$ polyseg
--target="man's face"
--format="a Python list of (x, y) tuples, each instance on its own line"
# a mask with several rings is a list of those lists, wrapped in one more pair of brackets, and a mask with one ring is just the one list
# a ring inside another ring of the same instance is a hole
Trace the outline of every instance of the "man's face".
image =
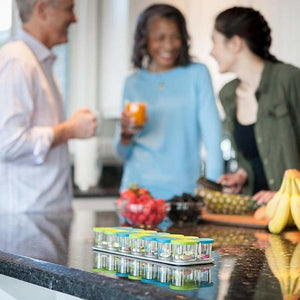
[(45, 25), (48, 37), (49, 44), (51, 47), (58, 44), (65, 43), (68, 41), (68, 29), (71, 24), (77, 22), (76, 16), (74, 12), (74, 0), (56, 0), (51, 4), (47, 5), (46, 10), (46, 21)]

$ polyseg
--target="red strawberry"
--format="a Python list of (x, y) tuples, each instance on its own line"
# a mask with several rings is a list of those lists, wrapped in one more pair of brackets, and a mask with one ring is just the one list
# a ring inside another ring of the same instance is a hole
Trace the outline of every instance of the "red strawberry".
[(138, 190), (138, 194), (141, 195), (149, 195), (149, 191), (147, 189), (143, 188), (139, 188)]
[(142, 203), (147, 203), (148, 202), (150, 198), (149, 195), (145, 195), (147, 194), (143, 195), (142, 195), (138, 198), (141, 202)]
[(125, 190), (121, 192), (121, 198), (124, 199), (125, 199), (131, 202), (136, 202), (137, 198), (137, 196), (133, 191), (129, 190)]
[(142, 214), (140, 214), (137, 218), (138, 225), (144, 224), (145, 220), (146, 220), (146, 216)]
[(156, 201), (158, 205), (162, 205), (166, 202), (162, 199), (160, 198), (156, 200)]
[(150, 206), (146, 204), (145, 206), (144, 204), (143, 211), (143, 215), (148, 216), (151, 212), (151, 206)]

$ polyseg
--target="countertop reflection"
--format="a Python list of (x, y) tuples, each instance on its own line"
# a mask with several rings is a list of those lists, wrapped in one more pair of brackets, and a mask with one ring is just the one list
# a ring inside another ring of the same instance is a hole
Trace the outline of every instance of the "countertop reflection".
[[(95, 255), (92, 248), (94, 238), (92, 228), (96, 226), (121, 226), (115, 212), (106, 212), (83, 210), (75, 210), (72, 214), (42, 215), (38, 214), (28, 215), (2, 215), (0, 219), (0, 273), (87, 299), (107, 299), (111, 298), (126, 299), (159, 299), (174, 298), (187, 299), (191, 298), (204, 299), (298, 299), (300, 290), (300, 273), (299, 269), (300, 257), (300, 233), (295, 231), (287, 231), (280, 236), (272, 235), (264, 230), (214, 225), (206, 223), (197, 225), (189, 224), (172, 224), (165, 230), (171, 233), (179, 233), (214, 238), (215, 242), (213, 250), (214, 266), (210, 268), (212, 285), (191, 290), (172, 290), (166, 286), (120, 278), (104, 271), (95, 271)], [(32, 279), (33, 272), (38, 272), (35, 277), (39, 277), (36, 281)], [(23, 271), (22, 276), (17, 272), (17, 268)], [(30, 272), (27, 278), (25, 273), (29, 268)]]

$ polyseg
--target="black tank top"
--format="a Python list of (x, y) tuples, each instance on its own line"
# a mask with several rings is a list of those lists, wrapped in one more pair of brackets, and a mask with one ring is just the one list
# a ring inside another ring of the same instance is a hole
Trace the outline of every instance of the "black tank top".
[(266, 178), (261, 159), (260, 158), (257, 147), (254, 132), (254, 124), (246, 125), (240, 124), (235, 118), (235, 123), (234, 136), (237, 147), (240, 152), (250, 161), (254, 174), (254, 189), (253, 194), (261, 190), (269, 190)]

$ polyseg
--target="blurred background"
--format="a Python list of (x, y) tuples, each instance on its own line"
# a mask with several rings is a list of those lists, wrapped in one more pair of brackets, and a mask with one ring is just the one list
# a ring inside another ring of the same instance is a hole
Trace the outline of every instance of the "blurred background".
[[(210, 70), (216, 95), (224, 84), (233, 78), (231, 74), (220, 75), (215, 61), (209, 54), (212, 46), (211, 37), (214, 19), (219, 12), (234, 5), (254, 7), (264, 15), (272, 30), (273, 41), (271, 50), (280, 60), (300, 67), (300, 0), (209, 0), (171, 0), (165, 1), (143, 0), (75, 0), (78, 23), (72, 26), (70, 32), (69, 43), (55, 48), (57, 56), (55, 71), (64, 95), (66, 116), (68, 116), (75, 110), (84, 106), (88, 107), (97, 114), (99, 121), (99, 126), (96, 137), (86, 141), (73, 141), (70, 145), (73, 161), (73, 177), (75, 192), (75, 196), (112, 196), (117, 194), (122, 171), (122, 164), (116, 160), (113, 151), (113, 139), (115, 126), (121, 113), (121, 97), (124, 78), (133, 71), (130, 61), (134, 30), (137, 17), (141, 11), (149, 5), (155, 3), (167, 3), (178, 7), (186, 17), (191, 40), (191, 53), (196, 61), (205, 63)], [(20, 24), (14, 0), (0, 0), (0, 46), (7, 42)], [(236, 166), (229, 140), (224, 136), (222, 147), (225, 165), (228, 170), (234, 170)], [(223, 113), (219, 105), (221, 118)], [(205, 151), (201, 151), (201, 155), (205, 156)], [(206, 166), (200, 166), (203, 171)]]

